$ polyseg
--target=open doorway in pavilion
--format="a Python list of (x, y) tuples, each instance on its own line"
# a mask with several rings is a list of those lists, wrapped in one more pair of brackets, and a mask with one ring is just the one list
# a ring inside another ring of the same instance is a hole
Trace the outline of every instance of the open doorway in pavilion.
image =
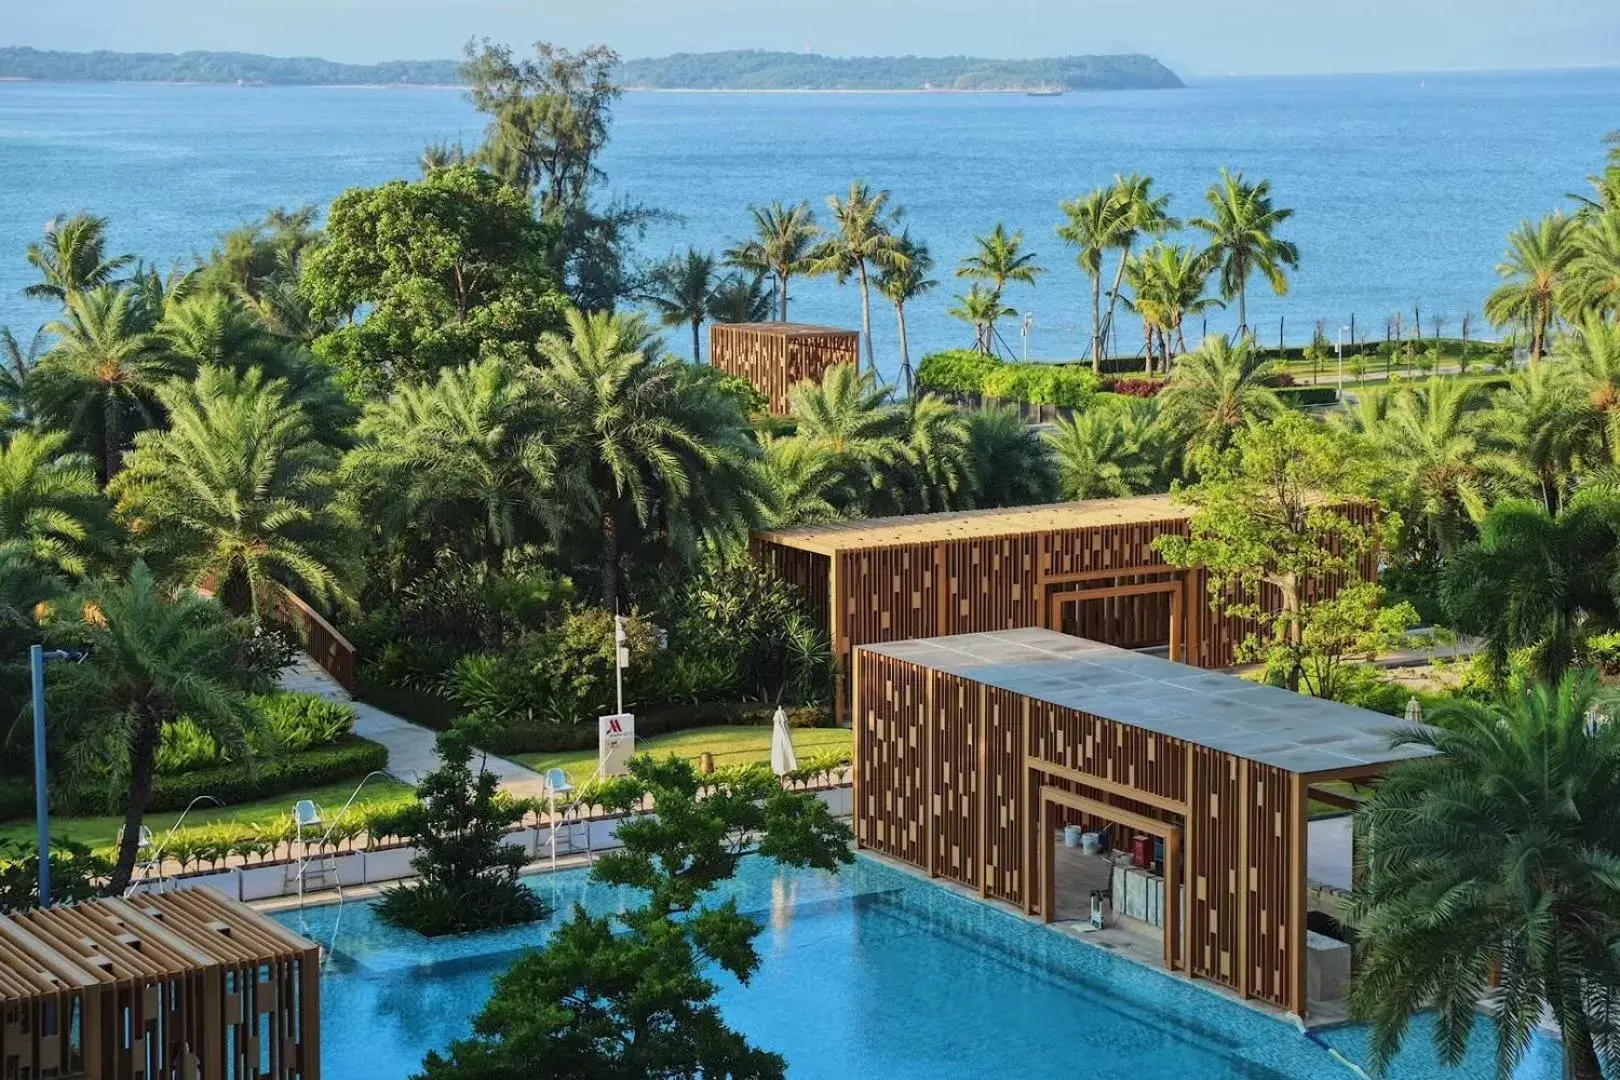
[(1182, 966), (1185, 928), (1181, 824), (1144, 815), (1052, 785), (1040, 788), (1044, 849), (1039, 856), (1046, 920), (1083, 934), (1100, 933), (1101, 942), (1172, 970)]
[(1125, 649), (1144, 652), (1185, 663), (1187, 639), (1185, 585), (1179, 571), (1093, 577), (1085, 581), (1049, 586), (1049, 626), (1067, 635), (1084, 638)]

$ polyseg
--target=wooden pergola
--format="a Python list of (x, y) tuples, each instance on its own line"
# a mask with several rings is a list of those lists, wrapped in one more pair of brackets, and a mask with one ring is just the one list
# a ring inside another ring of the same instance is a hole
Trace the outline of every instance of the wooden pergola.
[(1388, 747), (1391, 717), (1039, 628), (864, 646), (855, 657), (855, 829), (857, 844), (1053, 922), (1055, 915), (1055, 832), (1066, 823), (1111, 833), (1119, 845), (1136, 832), (1164, 843), (1164, 965), (1305, 1017), (1307, 1013), (1308, 812), (1314, 785), (1337, 780), (1365, 780), (1424, 750)]
[(710, 331), (710, 363), (720, 371), (745, 379), (766, 398), (769, 413), (780, 416), (788, 415), (790, 390), (801, 382), (819, 383), (828, 368), (841, 365), (859, 366), (860, 336), (858, 332), (829, 327), (791, 323), (771, 322), (742, 324), (714, 324)]
[(0, 1077), (16, 1080), (320, 1080), (319, 947), (249, 908), (205, 888), (129, 899), (105, 899), (0, 917)]

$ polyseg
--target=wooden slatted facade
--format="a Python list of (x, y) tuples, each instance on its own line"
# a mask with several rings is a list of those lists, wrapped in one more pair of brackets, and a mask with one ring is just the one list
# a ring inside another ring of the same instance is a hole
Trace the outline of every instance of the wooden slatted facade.
[[(1252, 628), (1246, 621), (1219, 614), (1208, 603), (1206, 574), (1167, 566), (1153, 544), (1162, 535), (1186, 535), (1191, 511), (1161, 495), (1016, 508), (916, 516), (757, 532), (751, 540), (754, 559), (797, 587), (827, 636), (842, 677), (848, 672), (853, 649), (861, 645), (945, 635), (1033, 627), (1051, 628), (1126, 648), (1167, 647), (1173, 658), (1208, 669), (1231, 666), (1235, 649)], [(846, 682), (835, 699), (840, 717), (845, 716), (850, 692)], [(1372, 507), (1352, 508), (1352, 513), (1371, 515)], [(1370, 556), (1364, 573), (1375, 570)]]
[[(1328, 772), (1298, 773), (1145, 728), (1059, 705), (893, 656), (876, 646), (855, 651), (855, 828), (856, 844), (1052, 922), (1055, 909), (1052, 863), (1056, 830), (1066, 823), (1111, 830), (1117, 847), (1133, 832), (1146, 831), (1167, 842), (1166, 889), (1179, 889), (1181, 904), (1167, 902), (1164, 965), (1301, 1016), (1306, 1015), (1307, 812), (1309, 783), (1330, 778)], [(1359, 769), (1358, 777), (1375, 777), (1386, 765), (1382, 761)]]
[(319, 948), (264, 916), (207, 888), (131, 899), (107, 899), (0, 917), (0, 1076), (14, 1080), (319, 1080)]
[(857, 331), (790, 323), (757, 323), (753, 324), (713, 324), (710, 330), (710, 362), (715, 368), (746, 380), (767, 399), (769, 413), (780, 416), (788, 415), (790, 389), (804, 381), (819, 383), (827, 369), (838, 365), (859, 365), (860, 337)]

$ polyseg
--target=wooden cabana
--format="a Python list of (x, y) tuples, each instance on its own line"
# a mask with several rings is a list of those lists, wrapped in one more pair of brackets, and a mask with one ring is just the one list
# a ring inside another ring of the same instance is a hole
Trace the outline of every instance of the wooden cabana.
[(820, 382), (826, 370), (837, 365), (859, 365), (860, 335), (855, 331), (801, 324), (772, 322), (743, 324), (713, 324), (710, 331), (710, 362), (715, 368), (746, 380), (767, 399), (769, 413), (780, 416), (788, 415), (790, 390), (800, 382)]
[(1308, 811), (1313, 783), (1374, 778), (1391, 762), (1424, 753), (1416, 748), (1389, 749), (1390, 717), (1046, 630), (1029, 629), (865, 646), (855, 652), (855, 831), (857, 844), (1053, 922), (1055, 835), (1061, 825), (1148, 835), (1163, 844), (1163, 965), (1303, 1016), (1307, 1014)]
[(105, 899), (0, 917), (0, 1077), (18, 1080), (319, 1080), (319, 947), (249, 908), (205, 888), (125, 899)]

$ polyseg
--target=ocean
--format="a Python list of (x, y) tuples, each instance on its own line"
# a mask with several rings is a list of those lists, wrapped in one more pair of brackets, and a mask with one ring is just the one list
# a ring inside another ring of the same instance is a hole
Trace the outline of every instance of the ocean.
[[(963, 285), (951, 273), (975, 235), (1000, 222), (1022, 231), (1048, 271), (1035, 288), (1012, 287), (1006, 300), (1033, 319), (1027, 345), (1033, 359), (1083, 355), (1090, 309), (1085, 279), (1056, 235), (1060, 202), (1131, 170), (1151, 174), (1183, 218), (1203, 212), (1202, 195), (1221, 165), (1272, 181), (1276, 201), (1296, 211), (1283, 233), (1301, 249), (1301, 263), (1282, 299), (1257, 283), (1250, 291), (1250, 320), (1264, 339), (1303, 343), (1320, 321), (1331, 339), (1354, 315), (1358, 333), (1380, 336), (1391, 314), (1421, 311), (1426, 334), (1438, 314), (1448, 335), (1472, 312), (1475, 335), (1507, 233), (1518, 220), (1562, 205), (1600, 165), (1602, 134), (1620, 125), (1620, 69), (1534, 73), (1203, 79), (1177, 91), (1078, 93), (1052, 98), (955, 94), (628, 94), (620, 101), (605, 161), (611, 192), (670, 212), (640, 244), (648, 260), (691, 245), (717, 251), (745, 235), (749, 203), (808, 199), (818, 206), (857, 177), (892, 191), (915, 235), (932, 246), (940, 286), (910, 310), (912, 353), (971, 344), (971, 329), (946, 314)], [(458, 92), (444, 90), (0, 83), (0, 320), (25, 340), (52, 312), (18, 293), (33, 278), (23, 253), (48, 217), (84, 208), (111, 217), (112, 246), (165, 266), (207, 250), (219, 232), (279, 206), (328, 202), (345, 188), (415, 174), (423, 145), (448, 139), (476, 143), (483, 124)], [(859, 326), (857, 289), (817, 281), (795, 284), (793, 320)], [(892, 370), (898, 357), (892, 309), (874, 302), (874, 337), (881, 367)], [(1235, 326), (1235, 311), (1216, 311), (1207, 320), (1211, 333)], [(1002, 330), (1014, 353), (1024, 348), (1013, 319)], [(1119, 346), (1134, 349), (1139, 331), (1125, 327)]]

